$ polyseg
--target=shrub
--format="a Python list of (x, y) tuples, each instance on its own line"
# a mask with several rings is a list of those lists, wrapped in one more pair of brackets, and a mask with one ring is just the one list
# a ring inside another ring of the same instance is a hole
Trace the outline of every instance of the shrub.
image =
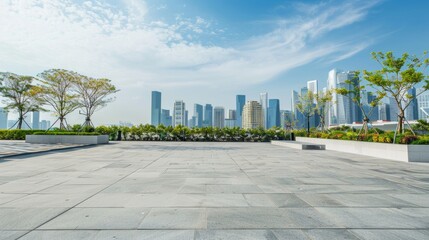
[(34, 132), (33, 135), (78, 135), (89, 136), (100, 135), (100, 133), (92, 132), (72, 132), (54, 131), (46, 131), (42, 132), (38, 131), (40, 132)]
[(14, 129), (12, 130), (0, 130), (0, 140), (25, 140), (25, 136), (27, 135), (31, 135), (35, 132), (36, 132), (41, 130), (24, 130)]

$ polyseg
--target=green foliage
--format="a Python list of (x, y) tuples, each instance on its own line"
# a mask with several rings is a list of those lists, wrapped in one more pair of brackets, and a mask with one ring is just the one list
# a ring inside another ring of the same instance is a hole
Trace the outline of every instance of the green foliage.
[(25, 136), (27, 135), (31, 135), (36, 132), (41, 130), (26, 130), (15, 129), (11, 130), (0, 130), (0, 140), (25, 140)]
[(45, 132), (37, 131), (39, 132), (34, 132), (33, 135), (79, 135), (88, 136), (101, 135), (100, 133), (94, 132), (74, 132), (56, 131), (43, 131)]

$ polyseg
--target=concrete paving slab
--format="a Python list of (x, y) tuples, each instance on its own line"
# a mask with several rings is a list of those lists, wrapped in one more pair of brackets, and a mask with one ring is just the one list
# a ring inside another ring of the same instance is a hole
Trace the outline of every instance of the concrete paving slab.
[(317, 239), (402, 239), (406, 237), (420, 239), (427, 234), (428, 228), (429, 165), (378, 160), (346, 153), (340, 155), (331, 151), (299, 151), (263, 143), (148, 142), (120, 142), (113, 144), (81, 149), (70, 152), (60, 152), (44, 155), (37, 155), (0, 162), (0, 232), (4, 237), (24, 233), (23, 239), (188, 239), (229, 239)]

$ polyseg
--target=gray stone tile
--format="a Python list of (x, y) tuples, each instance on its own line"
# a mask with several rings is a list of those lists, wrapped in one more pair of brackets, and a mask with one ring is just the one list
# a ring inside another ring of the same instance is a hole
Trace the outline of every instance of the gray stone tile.
[(356, 237), (353, 233), (347, 230), (343, 229), (312, 229), (310, 230), (304, 230), (305, 234), (306, 234), (313, 240), (358, 240), (361, 238)]
[(196, 232), (195, 237), (196, 240), (216, 240), (220, 239), (229, 240), (264, 240), (262, 239), (271, 240), (277, 240), (276, 236), (269, 230), (200, 230)]
[(362, 230), (358, 229), (350, 231), (353, 233), (357, 236), (362, 239), (371, 240), (387, 239), (392, 240), (401, 240), (405, 239), (410, 240), (427, 240), (429, 235), (429, 230), (399, 230), (379, 229), (375, 230), (367, 229)]
[(397, 210), (393, 208), (321, 208), (317, 207), (316, 210), (318, 211), (341, 227), (350, 228), (419, 228), (423, 228), (427, 227), (427, 223), (418, 220), (408, 216), (402, 214)]
[(429, 193), (427, 194), (389, 194), (395, 198), (411, 203), (416, 205), (420, 207), (429, 207)]
[(0, 208), (6, 207), (7, 208), (53, 208), (58, 207), (60, 208), (71, 207), (77, 204), (85, 199), (87, 195), (81, 194), (60, 194), (62, 195), (54, 194), (31, 194), (24, 197), (9, 202), (5, 204), (0, 205)]
[(0, 194), (0, 205), (6, 203), (23, 197), (27, 195), (28, 194)]
[(28, 232), (26, 231), (4, 231), (0, 230), (0, 240), (13, 240), (17, 239), (26, 233)]
[(153, 208), (146, 217), (141, 223), (138, 228), (141, 229), (203, 229), (207, 228), (207, 219), (206, 210), (203, 208)]
[(65, 211), (67, 209), (61, 208), (0, 208), (0, 230), (31, 230), (35, 228), (56, 216)]
[(279, 240), (309, 240), (310, 238), (301, 230), (294, 230), (289, 229), (285, 230), (272, 230), (272, 231)]
[(93, 239), (100, 240), (110, 239), (121, 240), (151, 240), (155, 239), (170, 240), (193, 240), (195, 234), (194, 230), (119, 230), (121, 231), (113, 230), (101, 230)]
[(36, 230), (31, 232), (30, 232), (21, 238), (19, 239), (26, 240), (35, 240), (56, 239), (67, 240), (84, 239), (95, 239), (95, 237), (98, 233), (98, 231), (76, 231), (66, 230), (52, 231), (40, 230)]
[(84, 229), (82, 230), (89, 229), (137, 229), (140, 223), (149, 213), (149, 209), (139, 208), (74, 208), (70, 210), (41, 226), (39, 229)]

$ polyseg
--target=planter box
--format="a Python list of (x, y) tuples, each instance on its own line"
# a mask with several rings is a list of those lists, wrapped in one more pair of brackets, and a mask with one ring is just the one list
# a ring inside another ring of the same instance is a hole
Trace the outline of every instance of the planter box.
[(280, 146), (284, 146), (301, 150), (325, 150), (325, 145), (321, 144), (308, 143), (302, 142), (293, 141), (285, 140), (284, 141), (280, 140), (273, 140), (272, 139), (271, 144)]
[(326, 150), (331, 150), (350, 153), (357, 154), (386, 159), (407, 162), (429, 162), (429, 145), (411, 145), (395, 144), (381, 143), (365, 142), (345, 140), (326, 139), (312, 138), (301, 137), (297, 137), (296, 140), (300, 142), (304, 142), (318, 144), (323, 144), (326, 146)]
[(109, 136), (107, 135), (96, 135), (92, 136), (84, 135), (26, 135), (26, 139), (25, 142), (27, 143), (44, 144), (60, 144), (58, 143), (67, 144), (105, 144), (109, 142)]

